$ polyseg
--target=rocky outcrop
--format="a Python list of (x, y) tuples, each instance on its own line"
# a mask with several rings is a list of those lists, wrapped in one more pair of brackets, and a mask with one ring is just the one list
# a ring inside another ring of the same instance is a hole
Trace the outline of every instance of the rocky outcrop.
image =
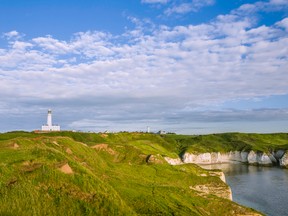
[(204, 164), (208, 164), (227, 163), (235, 161), (247, 163), (252, 165), (271, 166), (274, 164), (281, 164), (279, 165), (285, 168), (288, 168), (288, 152), (281, 150), (269, 153), (261, 152), (257, 152), (253, 151), (232, 151), (225, 153), (216, 152), (196, 153), (191, 153), (187, 152), (183, 154), (181, 158), (174, 158), (164, 157), (166, 162), (172, 165), (177, 165), (185, 163)]
[(241, 156), (241, 162), (248, 162), (248, 158), (249, 152), (243, 151), (242, 150), (240, 154)]
[(265, 153), (261, 152), (257, 152), (257, 153), (253, 151), (250, 151), (248, 155), (248, 162), (249, 164), (253, 164), (258, 165), (256, 164), (263, 165), (269, 165), (269, 166), (273, 164), (273, 163), (270, 157)]
[(193, 153), (185, 153), (182, 157), (183, 162), (186, 163), (206, 164), (225, 163), (232, 161), (236, 161), (245, 162), (247, 161), (247, 157), (248, 153), (246, 152), (242, 152), (236, 151), (232, 152), (233, 151), (226, 153), (215, 152), (209, 153), (198, 153), (200, 154)]
[(238, 161), (242, 161), (241, 154), (241, 152), (239, 151), (233, 151), (235, 152), (231, 151), (230, 154), (230, 160)]
[(185, 163), (206, 164), (223, 163), (227, 163), (232, 161), (245, 162), (256, 165), (272, 165), (275, 160), (276, 162), (276, 160), (272, 154), (261, 152), (256, 152), (252, 151), (248, 152), (244, 151), (240, 152), (241, 151), (232, 151), (228, 153), (211, 152), (213, 153), (185, 153), (182, 157), (182, 161)]
[(248, 161), (248, 163), (251, 164), (258, 164), (258, 158), (257, 154), (253, 151), (250, 151), (248, 155), (248, 159), (247, 157)]
[(66, 164), (65, 164), (59, 168), (60, 171), (66, 174), (73, 174), (74, 173), (72, 169), (67, 162)]
[(231, 152), (226, 152), (228, 153), (219, 153), (221, 157), (221, 163), (227, 163), (231, 161), (230, 156), (231, 158), (230, 153)]
[(223, 155), (222, 157), (221, 153), (217, 152), (213, 152), (211, 153), (199, 153), (201, 154), (185, 153), (182, 157), (182, 161), (185, 163), (191, 163), (202, 164), (206, 164), (219, 163), (226, 162), (229, 160), (229, 156), (227, 155)]
[(209, 172), (210, 176), (216, 176), (220, 178), (225, 184), (226, 182), (225, 174), (221, 171), (222, 172), (220, 172), (211, 171)]
[(248, 162), (248, 158), (249, 152), (243, 151), (239, 152), (241, 151), (230, 151), (229, 154), (229, 160), (232, 161), (244, 162)]
[(166, 162), (166, 160), (159, 154), (155, 154), (157, 155), (148, 155), (146, 158), (146, 162), (149, 164), (165, 164)]
[(223, 185), (218, 183), (213, 185), (209, 184), (203, 185), (190, 186), (189, 188), (195, 190), (199, 192), (203, 195), (207, 194), (211, 194), (215, 195), (219, 197), (225, 198), (231, 200), (232, 200), (232, 192), (230, 187), (226, 184), (226, 180), (225, 175), (223, 172), (215, 171), (209, 171), (209, 174), (207, 175), (208, 174), (203, 175), (203, 173), (201, 176), (215, 176), (220, 178), (225, 184)]
[(273, 165), (273, 163), (270, 157), (265, 153), (258, 153), (257, 161), (259, 165), (269, 166)]
[(220, 153), (218, 152), (214, 152), (210, 153), (211, 155), (211, 163), (221, 163), (222, 162), (222, 158)]
[(20, 146), (16, 143), (13, 144), (13, 149), (18, 149), (19, 147)]
[(279, 150), (272, 152), (273, 156), (278, 160), (279, 160), (284, 156), (285, 152), (284, 150)]
[(183, 163), (180, 158), (176, 158), (164, 157), (164, 158), (168, 164), (169, 163), (171, 165), (178, 165), (183, 164)]
[(288, 152), (284, 153), (284, 154), (279, 161), (280, 166), (284, 168), (288, 168)]
[(267, 153), (268, 156), (272, 162), (272, 163), (276, 164), (278, 161), (274, 155), (272, 154), (274, 153)]
[(185, 163), (189, 163), (204, 164), (208, 164), (212, 163), (211, 158), (211, 153), (194, 154), (190, 153), (185, 153), (182, 158), (183, 162)]

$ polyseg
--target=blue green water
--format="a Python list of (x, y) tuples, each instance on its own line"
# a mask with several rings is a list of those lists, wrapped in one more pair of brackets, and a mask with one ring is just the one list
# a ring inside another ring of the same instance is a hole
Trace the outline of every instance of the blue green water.
[(210, 169), (222, 169), (225, 174), (227, 184), (232, 188), (233, 201), (239, 203), (239, 204), (253, 208), (269, 216), (288, 216), (288, 170), (277, 167), (265, 167), (251, 166), (243, 164), (238, 163), (236, 164), (230, 164), (208, 165), (203, 168)]

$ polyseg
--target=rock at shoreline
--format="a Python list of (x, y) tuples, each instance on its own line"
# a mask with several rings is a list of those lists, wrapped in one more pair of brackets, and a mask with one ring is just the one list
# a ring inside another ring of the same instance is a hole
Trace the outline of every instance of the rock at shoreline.
[(286, 168), (288, 168), (288, 153), (286, 152), (281, 158), (279, 161), (280, 162), (280, 166)]
[(250, 151), (248, 155), (248, 163), (251, 164), (257, 164), (258, 163), (258, 159), (257, 155), (254, 151)]
[(269, 166), (273, 164), (269, 156), (265, 153), (258, 153), (257, 156), (258, 154), (258, 159), (257, 157), (258, 161), (257, 159), (258, 164), (263, 165), (267, 165)]
[(225, 163), (233, 161), (244, 162), (248, 162), (249, 164), (258, 165), (270, 166), (277, 161), (273, 155), (268, 153), (262, 152), (256, 152), (252, 151), (248, 152), (244, 151), (231, 151), (228, 153), (213, 152), (211, 153), (208, 152), (204, 153), (185, 153), (182, 157), (182, 161), (185, 163), (206, 164)]

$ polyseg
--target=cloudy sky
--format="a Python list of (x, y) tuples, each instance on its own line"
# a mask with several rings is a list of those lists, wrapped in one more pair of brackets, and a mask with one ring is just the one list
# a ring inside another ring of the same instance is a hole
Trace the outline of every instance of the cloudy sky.
[(251, 132), (288, 132), (288, 0), (268, 0), (264, 1), (242, 0), (96, 0), (0, 0), (0, 131), (40, 129), (42, 124), (46, 123), (47, 108), (53, 109), (53, 123), (58, 124), (65, 130), (102, 131), (145, 131), (148, 125), (152, 131), (163, 130), (187, 134), (215, 133), (232, 131)]

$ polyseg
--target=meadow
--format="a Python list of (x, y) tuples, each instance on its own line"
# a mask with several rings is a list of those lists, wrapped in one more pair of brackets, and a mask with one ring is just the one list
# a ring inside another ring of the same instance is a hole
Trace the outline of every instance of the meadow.
[[(266, 150), (273, 148), (287, 149), (287, 134), (272, 134), (268, 135), (248, 134), (226, 134), (198, 136), (170, 135), (164, 135), (141, 133), (115, 133), (111, 134), (70, 132), (37, 133), (19, 132), (0, 133), (0, 215), (253, 215), (257, 215), (257, 211), (241, 206), (226, 198), (225, 192), (230, 189), (214, 172), (205, 170), (193, 164), (187, 164), (172, 166), (166, 163), (164, 157), (176, 158), (185, 151), (223, 151), (247, 149)], [(203, 191), (197, 189), (207, 188)]]

